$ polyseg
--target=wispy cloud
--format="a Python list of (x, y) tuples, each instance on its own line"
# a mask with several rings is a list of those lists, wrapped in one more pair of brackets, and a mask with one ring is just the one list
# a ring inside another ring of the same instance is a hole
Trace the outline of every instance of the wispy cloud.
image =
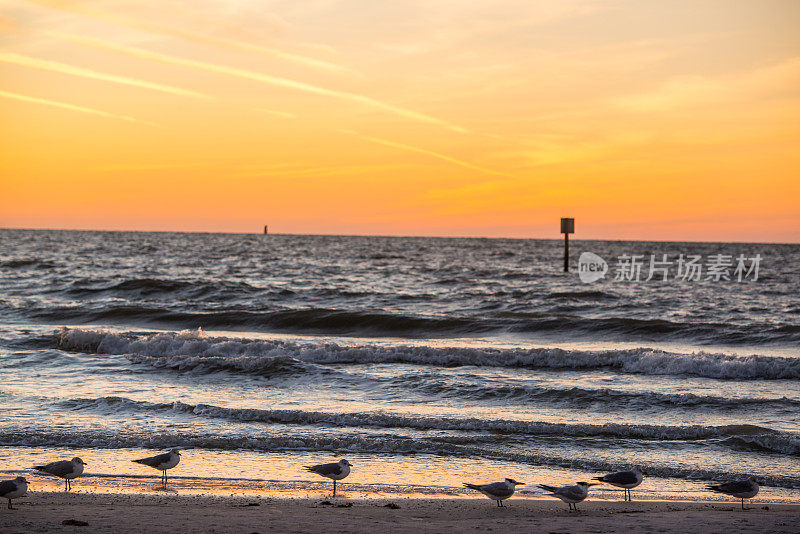
[(53, 61), (45, 60), (11, 52), (0, 52), (0, 62), (81, 77), (153, 90), (180, 96), (205, 99), (211, 99), (208, 95), (171, 86), (123, 76), (99, 72), (94, 70)]
[(89, 5), (69, 1), (57, 0), (27, 0), (31, 3), (37, 4), (111, 22), (120, 25), (156, 34), (165, 35), (190, 41), (230, 48), (255, 53), (308, 67), (330, 71), (337, 71), (346, 72), (350, 70), (345, 67), (329, 62), (301, 55), (286, 52), (272, 48), (241, 41), (217, 37), (130, 17), (116, 13), (99, 10)]
[(677, 76), (668, 80), (660, 86), (648, 92), (629, 95), (612, 100), (612, 104), (624, 109), (647, 112), (668, 112), (683, 108), (688, 109), (746, 102), (762, 103), (773, 98), (796, 98), (800, 93), (800, 57), (795, 56), (778, 63), (746, 71), (714, 76)]
[(348, 130), (338, 130), (342, 133), (354, 135), (363, 140), (382, 145), (398, 149), (419, 153), (470, 169), (498, 176), (511, 177), (511, 175), (483, 167), (436, 152), (429, 150), (388, 140), (359, 134), (356, 132)]
[(298, 178), (303, 177), (318, 178), (322, 177), (346, 175), (353, 175), (369, 173), (377, 173), (385, 171), (395, 171), (406, 166), (404, 165), (386, 164), (384, 165), (348, 165), (328, 167), (311, 167), (288, 165), (258, 166), (244, 166), (233, 174), (233, 176), (245, 178), (250, 177), (274, 177), (272, 176)]
[(156, 126), (156, 124), (123, 115), (115, 114), (99, 110), (51, 100), (38, 98), (5, 91), (0, 91), (0, 97), (21, 101), (40, 104), (83, 113), (109, 118), (122, 120), (130, 122), (141, 123)]
[(124, 54), (141, 59), (186, 67), (240, 78), (274, 86), (286, 88), (306, 93), (314, 94), (351, 102), (420, 122), (441, 126), (453, 131), (463, 133), (468, 130), (444, 120), (425, 114), (383, 102), (364, 95), (349, 92), (334, 90), (286, 78), (268, 75), (248, 70), (200, 61), (154, 52), (137, 47), (119, 45), (96, 39), (67, 34), (57, 34), (66, 39), (88, 46)]

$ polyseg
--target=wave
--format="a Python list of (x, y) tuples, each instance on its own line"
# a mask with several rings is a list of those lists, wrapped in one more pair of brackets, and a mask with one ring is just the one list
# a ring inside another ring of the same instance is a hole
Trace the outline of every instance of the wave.
[(567, 350), (555, 348), (527, 348), (503, 349), (398, 345), (342, 345), (330, 342), (311, 343), (280, 340), (251, 340), (239, 338), (209, 337), (199, 330), (156, 334), (113, 333), (100, 330), (64, 328), (57, 333), (57, 347), (67, 350), (107, 354), (127, 355), (133, 362), (182, 370), (201, 369), (204, 365), (216, 370), (258, 373), (275, 365), (275, 358), (288, 358), (304, 363), (327, 364), (399, 363), (453, 367), (457, 366), (516, 367), (537, 369), (574, 370), (605, 369), (631, 374), (662, 375), (686, 375), (729, 380), (768, 380), (800, 378), (800, 358), (772, 357), (759, 355), (745, 356), (700, 352), (681, 354), (646, 348), (595, 351)]
[(593, 291), (575, 291), (551, 292), (545, 295), (544, 298), (549, 299), (582, 300), (580, 299), (595, 300), (618, 299), (619, 297), (613, 294), (597, 290)]
[[(738, 324), (721, 321), (671, 321), (658, 318), (612, 317), (586, 317), (575, 314), (575, 306), (584, 302), (617, 298), (610, 294), (597, 291), (551, 293), (525, 298), (525, 310), (530, 310), (530, 299), (542, 299), (542, 311), (514, 311), (514, 306), (498, 295), (483, 296), (504, 301), (487, 304), (473, 312), (422, 315), (396, 310), (399, 302), (431, 299), (430, 295), (375, 293), (325, 288), (302, 291), (283, 288), (256, 288), (245, 283), (136, 279), (109, 286), (73, 287), (65, 291), (72, 301), (78, 297), (86, 300), (79, 305), (24, 306), (16, 311), (29, 317), (50, 322), (106, 323), (111, 322), (148, 326), (183, 328), (200, 326), (219, 329), (350, 335), (425, 337), (492, 335), (506, 333), (526, 335), (536, 334), (582, 336), (592, 339), (643, 339), (692, 340), (697, 343), (728, 344), (790, 343), (800, 341), (800, 326), (792, 324), (758, 323)], [(106, 292), (126, 302), (86, 299), (94, 294)], [(269, 301), (276, 309), (253, 308), (254, 299), (259, 302)], [(370, 309), (360, 309), (353, 299), (362, 299)], [(320, 302), (343, 307), (315, 307)], [(624, 314), (624, 304), (616, 310)]]
[(80, 306), (52, 307), (23, 310), (38, 319), (63, 323), (66, 319), (87, 323), (103, 323), (111, 321), (126, 321), (144, 325), (162, 326), (167, 325), (184, 326), (202, 324), (205, 328), (234, 329), (248, 328), (252, 330), (265, 329), (293, 332), (334, 333), (342, 334), (401, 335), (412, 337), (460, 334), (464, 335), (493, 332), (504, 328), (501, 321), (483, 321), (471, 318), (419, 316), (367, 311), (353, 311), (323, 308), (301, 309), (284, 309), (272, 311), (252, 311), (244, 309), (218, 310), (205, 312), (173, 310), (158, 306), (137, 304), (111, 305), (104, 304), (100, 307)]
[(716, 440), (724, 445), (731, 438), (730, 444), (740, 445), (746, 441), (755, 444), (762, 450), (800, 456), (800, 436), (754, 425), (683, 426), (650, 425), (609, 423), (603, 424), (579, 424), (539, 422), (518, 420), (435, 417), (420, 417), (376, 412), (336, 413), (282, 409), (230, 408), (204, 404), (188, 404), (178, 401), (171, 403), (153, 403), (133, 400), (122, 397), (103, 397), (96, 399), (74, 399), (61, 402), (60, 407), (72, 410), (100, 410), (106, 412), (176, 412), (203, 417), (243, 422), (295, 425), (323, 425), (337, 427), (403, 428), (424, 431), (450, 431), (490, 433), (510, 435), (601, 438), (645, 440), (683, 440)]
[(646, 408), (658, 407), (667, 408), (739, 409), (748, 407), (774, 409), (800, 409), (800, 400), (787, 398), (770, 398), (748, 397), (731, 398), (708, 395), (698, 395), (690, 393), (659, 393), (643, 391), (626, 391), (603, 388), (594, 389), (575, 387), (561, 389), (544, 387), (504, 385), (484, 385), (486, 381), (461, 383), (446, 380), (434, 375), (414, 374), (397, 377), (388, 380), (389, 385), (404, 389), (412, 389), (432, 395), (473, 400), (511, 400), (521, 402), (545, 402), (557, 404), (567, 404), (573, 408), (587, 407), (599, 404), (604, 404), (611, 408), (628, 409), (633, 407)]
[(20, 258), (16, 259), (12, 259), (0, 262), (0, 268), (12, 269), (16, 269), (30, 267), (36, 267), (42, 269), (50, 269), (56, 267), (56, 264), (50, 261), (33, 258)]
[[(143, 435), (122, 431), (36, 431), (0, 429), (0, 446), (46, 447), (61, 448), (127, 449), (140, 448), (162, 450), (171, 448), (237, 451), (300, 451), (329, 452), (339, 454), (428, 454), (449, 457), (485, 458), (533, 465), (561, 467), (601, 473), (619, 469), (619, 465), (609, 461), (519, 452), (511, 452), (418, 439), (353, 436), (330, 437), (286, 436), (242, 437), (221, 437), (199, 434), (156, 432)], [(720, 480), (740, 478), (752, 473), (653, 465), (647, 465), (648, 476), (705, 480)], [(762, 476), (767, 486), (787, 488), (800, 488), (800, 478), (791, 476), (768, 475)], [(190, 451), (183, 454), (194, 454)]]

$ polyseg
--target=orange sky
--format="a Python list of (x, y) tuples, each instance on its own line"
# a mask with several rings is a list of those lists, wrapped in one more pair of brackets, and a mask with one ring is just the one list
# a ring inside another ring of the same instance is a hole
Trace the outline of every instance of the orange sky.
[(257, 232), (267, 222), (273, 232), (558, 237), (558, 218), (576, 217), (576, 238), (800, 242), (800, 1), (627, 1), (433, 0), (377, 1), (149, 0), (0, 0), (0, 227)]

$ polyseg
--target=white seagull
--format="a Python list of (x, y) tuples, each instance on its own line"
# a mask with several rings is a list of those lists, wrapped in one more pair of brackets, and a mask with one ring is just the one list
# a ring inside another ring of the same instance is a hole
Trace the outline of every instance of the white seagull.
[(0, 481), (0, 498), (4, 498), (8, 499), (8, 509), (13, 509), (12, 503), (12, 499), (22, 497), (27, 491), (27, 481), (24, 477), (20, 476), (12, 480), (8, 480)]
[(333, 480), (333, 495), (335, 498), (336, 492), (336, 482), (343, 479), (349, 475), (352, 465), (347, 459), (342, 459), (335, 463), (322, 464), (311, 466), (304, 466), (306, 470), (327, 478)]
[(621, 471), (594, 478), (593, 480), (597, 480), (624, 489), (624, 501), (631, 501), (630, 489), (634, 488), (641, 484), (644, 474), (637, 466), (632, 469), (627, 471)]
[(555, 487), (541, 484), (537, 486), (551, 493), (551, 495), (558, 498), (568, 504), (570, 510), (577, 510), (576, 503), (583, 501), (588, 495), (588, 488), (598, 484), (583, 482), (578, 482), (574, 485), (567, 485), (559, 487)]
[(65, 491), (71, 490), (71, 479), (77, 478), (83, 474), (86, 463), (79, 457), (75, 457), (71, 460), (65, 460), (52, 462), (45, 465), (32, 467), (34, 470), (61, 478), (65, 480)]
[(489, 498), (497, 502), (497, 507), (504, 507), (503, 500), (510, 498), (514, 494), (516, 485), (524, 485), (524, 483), (516, 481), (510, 478), (507, 478), (503, 481), (480, 485), (467, 483), (463, 483), (465, 487), (478, 491), (482, 493)]
[(177, 466), (180, 461), (181, 456), (178, 449), (174, 448), (168, 452), (151, 457), (141, 458), (143, 459), (132, 460), (133, 462), (149, 466), (162, 472), (162, 482), (165, 489), (167, 485), (167, 470), (171, 469)]
[(760, 489), (757, 477), (752, 476), (745, 480), (733, 481), (717, 485), (707, 485), (706, 488), (711, 491), (728, 495), (741, 499), (741, 503), (742, 509), (745, 509), (744, 504), (744, 499), (753, 497), (757, 495)]

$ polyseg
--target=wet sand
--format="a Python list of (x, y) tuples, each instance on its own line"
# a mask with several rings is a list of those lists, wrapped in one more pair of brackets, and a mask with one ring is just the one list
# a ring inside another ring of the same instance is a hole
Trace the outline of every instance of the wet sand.
[[(233, 532), (334, 532), (373, 533), (378, 532), (415, 533), (511, 531), (538, 532), (629, 532), (637, 534), (672, 532), (736, 533), (741, 532), (797, 533), (800, 529), (800, 505), (753, 502), (748, 510), (741, 511), (738, 503), (717, 503), (665, 501), (620, 502), (592, 501), (581, 503), (579, 511), (570, 513), (560, 501), (540, 498), (512, 498), (503, 509), (487, 499), (361, 498), (308, 498), (130, 494), (108, 494), (37, 492), (16, 502), (14, 510), (0, 509), (0, 533), (46, 532), (50, 531), (108, 533), (127, 532), (170, 533)], [(64, 526), (63, 520), (75, 520), (89, 523), (85, 526)]]

